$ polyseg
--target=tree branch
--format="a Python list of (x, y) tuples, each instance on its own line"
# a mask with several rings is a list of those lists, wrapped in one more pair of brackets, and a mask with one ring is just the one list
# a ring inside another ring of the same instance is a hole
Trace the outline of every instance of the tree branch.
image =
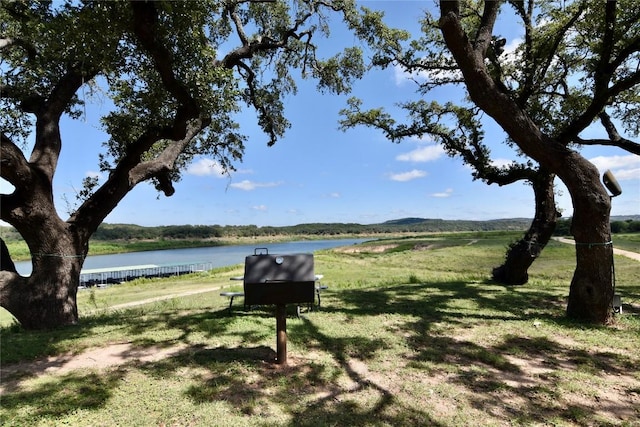
[(9, 137), (2, 133), (0, 138), (0, 176), (17, 188), (29, 188), (32, 180), (32, 170), (22, 151)]
[(164, 86), (172, 95), (175, 99), (190, 111), (187, 115), (192, 116), (197, 116), (197, 104), (185, 86), (179, 82), (174, 73), (173, 69), (174, 59), (169, 49), (159, 42), (158, 30), (157, 26), (158, 20), (158, 11), (154, 2), (146, 2), (132, 1), (131, 4), (133, 10), (134, 20), (134, 32), (138, 38), (141, 44), (151, 56), (154, 62), (154, 66), (161, 78)]
[(608, 84), (615, 69), (610, 64), (611, 57), (614, 46), (614, 39), (616, 19), (616, 9), (617, 5), (615, 1), (607, 1), (605, 7), (604, 35), (601, 42), (600, 56), (594, 74), (594, 94), (596, 95), (607, 91)]
[(27, 212), (25, 200), (33, 197), (34, 193), (33, 189), (35, 177), (33, 169), (18, 146), (16, 146), (3, 132), (0, 137), (0, 176), (15, 187), (15, 191), (11, 194), (0, 194), (0, 218), (3, 220), (13, 224), (12, 217), (16, 214), (15, 209), (20, 209), (22, 216), (26, 210)]
[(0, 237), (0, 270), (3, 271), (9, 271), (7, 272), (17, 273), (17, 271), (7, 246), (6, 245), (4, 240)]
[[(157, 178), (162, 191), (169, 197), (174, 193), (171, 175), (177, 158), (187, 145), (205, 128), (211, 123), (211, 119), (199, 117), (201, 110), (196, 100), (182, 82), (178, 80), (174, 72), (174, 59), (158, 33), (158, 12), (154, 2), (139, 2), (131, 1), (133, 13), (133, 31), (142, 46), (149, 54), (165, 88), (179, 103), (172, 124), (162, 127), (151, 125), (133, 142), (127, 145), (126, 151), (110, 174), (106, 182), (97, 189), (71, 216), (69, 221), (81, 223), (92, 233), (104, 219), (136, 184), (152, 178)], [(143, 155), (159, 141), (164, 141), (168, 144), (161, 153), (150, 160), (142, 162)]]
[[(531, 29), (531, 20), (534, 10), (532, 1), (530, 1), (525, 22), (527, 26), (526, 43), (527, 41), (527, 62), (525, 65), (526, 71), (525, 76), (527, 80), (517, 100), (519, 106), (524, 106), (528, 100), (535, 92), (535, 88), (538, 84), (535, 80), (535, 76), (533, 72), (536, 64), (533, 61), (538, 62), (532, 52), (533, 40), (530, 33)], [(555, 55), (562, 40), (567, 32), (573, 28), (576, 22), (583, 14), (586, 5), (582, 4), (560, 29), (552, 35), (551, 47), (546, 50), (548, 53), (545, 58), (540, 58), (540, 62), (543, 64), (540, 68), (538, 74), (542, 80), (555, 60)], [(564, 79), (559, 80), (564, 82)]]
[(481, 18), (481, 22), (474, 41), (474, 49), (480, 57), (485, 58), (491, 43), (493, 30), (496, 18), (501, 6), (501, 1), (485, 1), (483, 13)]
[(22, 111), (34, 114), (41, 109), (45, 102), (46, 98), (35, 92), (25, 94), (12, 85), (0, 84), (0, 98), (15, 100), (19, 104)]
[(559, 141), (568, 142), (574, 140), (578, 134), (591, 124), (595, 118), (602, 113), (607, 105), (621, 93), (632, 88), (640, 83), (640, 72), (637, 71), (611, 85), (615, 70), (640, 49), (640, 39), (631, 40), (629, 44), (621, 50), (620, 54), (612, 60), (611, 55), (615, 46), (613, 40), (615, 28), (616, 12), (616, 2), (607, 1), (605, 15), (605, 34), (601, 46), (600, 55), (594, 74), (593, 96), (590, 104), (583, 113), (570, 123), (558, 136)]
[(185, 137), (180, 140), (172, 141), (163, 151), (160, 155), (151, 160), (140, 163), (133, 167), (129, 173), (129, 186), (133, 187), (139, 183), (154, 177), (158, 179), (161, 188), (167, 197), (173, 195), (174, 189), (169, 174), (174, 168), (175, 161), (192, 140), (205, 128), (210, 124), (210, 120), (196, 119), (188, 125), (185, 133)]
[(28, 59), (31, 60), (35, 59), (37, 52), (35, 48), (24, 40), (17, 38), (2, 38), (0, 41), (0, 51), (14, 47), (14, 46), (19, 47), (25, 50), (27, 54)]
[[(310, 32), (304, 31), (298, 34), (297, 32), (301, 25), (312, 16), (312, 13), (308, 13), (297, 19), (295, 23), (292, 27), (281, 34), (280, 40), (275, 40), (268, 36), (263, 36), (256, 40), (249, 40), (239, 17), (232, 8), (236, 5), (232, 4), (228, 9), (229, 14), (236, 27), (236, 31), (241, 41), (241, 46), (228, 53), (223, 59), (216, 61), (215, 66), (222, 66), (228, 69), (238, 66), (243, 59), (251, 59), (256, 53), (279, 49), (286, 47), (290, 38), (294, 38), (301, 40), (305, 35), (310, 37)], [(263, 0), (263, 2), (273, 2), (270, 0)]]
[(600, 145), (615, 146), (620, 148), (633, 154), (640, 155), (640, 144), (620, 136), (615, 126), (606, 112), (601, 112), (599, 116), (602, 124), (609, 136), (609, 139), (589, 139), (587, 140), (577, 137), (574, 142), (584, 145)]

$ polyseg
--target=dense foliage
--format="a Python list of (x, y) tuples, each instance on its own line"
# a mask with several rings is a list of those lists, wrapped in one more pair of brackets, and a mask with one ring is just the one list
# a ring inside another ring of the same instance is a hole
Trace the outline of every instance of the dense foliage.
[[(365, 235), (387, 233), (416, 232), (502, 231), (525, 230), (531, 220), (525, 219), (504, 219), (483, 221), (408, 218), (376, 224), (338, 223), (311, 223), (277, 227), (273, 226), (239, 225), (175, 225), (148, 227), (131, 224), (102, 224), (94, 234), (92, 240), (99, 241), (164, 240), (173, 240), (186, 239), (191, 240), (239, 237), (298, 236), (320, 236)], [(612, 217), (611, 228), (614, 233), (640, 233), (640, 217)], [(7, 242), (21, 240), (19, 235), (12, 227), (0, 227), (0, 236)], [(561, 236), (570, 234), (571, 218), (559, 220), (555, 235)]]
[[(616, 219), (612, 218), (611, 225), (611, 229), (612, 233), (640, 233), (640, 220), (636, 219)], [(570, 235), (571, 219), (565, 219), (558, 221), (554, 235), (559, 236), (566, 235)]]

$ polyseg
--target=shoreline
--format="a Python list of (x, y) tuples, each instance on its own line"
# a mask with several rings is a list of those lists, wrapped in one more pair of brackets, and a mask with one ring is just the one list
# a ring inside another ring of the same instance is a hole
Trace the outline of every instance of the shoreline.
[[(105, 241), (90, 241), (89, 246), (88, 256), (110, 255), (153, 251), (228, 246), (257, 244), (255, 245), (301, 241), (311, 241), (335, 239), (375, 239), (401, 237), (405, 235), (415, 235), (415, 233), (382, 233), (378, 234), (346, 234), (324, 235), (287, 235), (235, 237), (230, 237), (196, 240), (145, 240), (119, 241), (115, 240)], [(30, 261), (31, 257), (25, 242), (10, 241), (6, 243), (13, 261), (18, 262)]]

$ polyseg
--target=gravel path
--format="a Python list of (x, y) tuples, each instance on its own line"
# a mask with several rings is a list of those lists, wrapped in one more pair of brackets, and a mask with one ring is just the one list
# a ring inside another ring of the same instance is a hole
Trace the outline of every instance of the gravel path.
[(115, 305), (109, 308), (109, 310), (116, 310), (128, 308), (147, 304), (160, 301), (189, 296), (209, 292), (211, 292), (222, 289), (221, 285), (215, 287), (205, 288), (174, 294), (167, 295), (141, 300)]
[[(633, 252), (620, 249), (618, 249), (614, 247), (614, 254), (620, 255), (633, 259), (637, 261), (640, 261), (640, 253)], [(575, 240), (560, 237), (554, 237), (553, 239), (560, 242), (575, 245)]]

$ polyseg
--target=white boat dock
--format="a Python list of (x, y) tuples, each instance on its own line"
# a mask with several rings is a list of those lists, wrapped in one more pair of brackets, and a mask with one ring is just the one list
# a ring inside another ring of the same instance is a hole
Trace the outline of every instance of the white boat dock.
[(80, 287), (87, 287), (121, 283), (139, 278), (148, 278), (176, 276), (198, 272), (211, 270), (213, 267), (211, 262), (195, 262), (184, 264), (166, 264), (160, 265), (152, 264), (116, 267), (93, 269), (82, 269), (80, 276)]

